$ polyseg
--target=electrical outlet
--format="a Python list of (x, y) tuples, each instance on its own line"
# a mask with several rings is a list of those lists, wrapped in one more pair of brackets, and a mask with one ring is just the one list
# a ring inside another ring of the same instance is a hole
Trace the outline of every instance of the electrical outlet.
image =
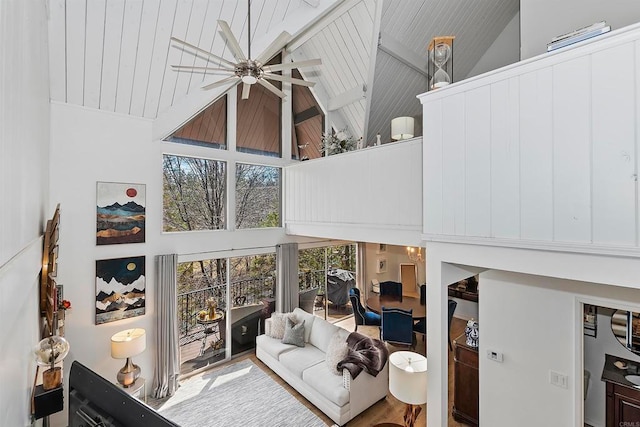
[(568, 388), (568, 376), (564, 374), (551, 370), (549, 372), (549, 380), (551, 384), (557, 386), (561, 388)]
[(503, 361), (503, 353), (492, 350), (487, 350), (487, 358), (494, 361), (502, 363)]

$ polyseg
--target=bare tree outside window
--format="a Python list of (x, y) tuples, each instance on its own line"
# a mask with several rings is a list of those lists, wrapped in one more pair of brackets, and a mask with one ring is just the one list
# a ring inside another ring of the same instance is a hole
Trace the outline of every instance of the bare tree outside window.
[(280, 227), (280, 199), (281, 191), (280, 178), (281, 172), (280, 168), (267, 166), (254, 165), (238, 163), (236, 167), (236, 229), (275, 227)]
[(226, 162), (170, 155), (165, 155), (163, 161), (163, 230), (171, 232), (176, 231), (208, 230), (225, 229), (226, 196)]

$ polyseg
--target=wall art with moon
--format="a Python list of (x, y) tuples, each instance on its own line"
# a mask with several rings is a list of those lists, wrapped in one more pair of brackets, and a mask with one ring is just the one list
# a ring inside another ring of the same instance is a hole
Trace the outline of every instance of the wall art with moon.
[(100, 324), (138, 316), (145, 314), (145, 256), (137, 256), (96, 261), (96, 324)]
[(96, 240), (97, 245), (103, 245), (127, 243), (145, 243), (145, 184), (135, 184), (104, 182), (97, 182), (96, 194), (97, 208), (97, 217)]

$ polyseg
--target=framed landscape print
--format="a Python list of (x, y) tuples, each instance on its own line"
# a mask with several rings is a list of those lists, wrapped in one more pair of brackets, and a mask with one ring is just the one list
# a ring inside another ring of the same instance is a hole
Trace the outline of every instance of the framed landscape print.
[(134, 184), (103, 182), (97, 182), (96, 194), (97, 210), (96, 245), (104, 245), (126, 243), (143, 243), (145, 239), (145, 184)]
[(145, 314), (145, 256), (101, 260), (96, 261), (96, 324), (100, 324), (138, 316)]

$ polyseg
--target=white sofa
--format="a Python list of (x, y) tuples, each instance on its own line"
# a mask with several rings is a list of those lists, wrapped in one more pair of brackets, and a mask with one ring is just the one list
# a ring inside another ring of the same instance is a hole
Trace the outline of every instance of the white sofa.
[(325, 360), (325, 354), (331, 338), (335, 332), (343, 334), (345, 341), (350, 332), (296, 307), (294, 311), (298, 322), (305, 319), (305, 347), (300, 347), (282, 343), (280, 339), (270, 337), (271, 319), (265, 321), (265, 334), (256, 337), (256, 356), (276, 373), (337, 424), (343, 425), (378, 401), (386, 397), (388, 390), (388, 361), (376, 377), (363, 370), (354, 380), (345, 368), (340, 376), (331, 372)]

